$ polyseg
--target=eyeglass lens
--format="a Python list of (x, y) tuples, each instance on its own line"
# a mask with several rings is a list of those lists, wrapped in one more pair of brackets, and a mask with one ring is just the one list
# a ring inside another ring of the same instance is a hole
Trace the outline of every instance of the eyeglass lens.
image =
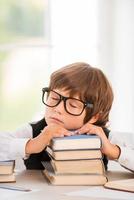
[[(72, 98), (64, 98), (63, 96), (64, 101), (63, 99), (64, 103), (65, 109), (68, 113), (76, 115), (79, 115), (83, 110), (84, 106), (83, 102), (82, 102), (79, 100)], [(61, 101), (62, 100), (62, 96), (59, 94), (53, 91), (48, 92), (46, 91), (45, 90), (44, 95), (43, 102), (48, 106), (53, 107), (57, 106)]]

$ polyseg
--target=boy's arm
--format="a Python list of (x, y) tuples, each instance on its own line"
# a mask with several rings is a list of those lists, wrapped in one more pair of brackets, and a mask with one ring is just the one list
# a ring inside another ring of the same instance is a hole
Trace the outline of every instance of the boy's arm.
[(114, 144), (112, 144), (108, 138), (106, 136), (102, 128), (98, 126), (88, 123), (85, 124), (85, 125), (78, 130), (77, 130), (79, 135), (80, 134), (86, 133), (89, 134), (95, 134), (99, 136), (101, 138), (102, 144), (101, 150), (103, 154), (105, 154), (108, 158), (112, 160), (117, 159), (119, 158), (120, 154), (120, 147), (118, 145)]
[(118, 160), (118, 161), (120, 164), (121, 165), (127, 169), (128, 169), (134, 172), (134, 155), (133, 157), (134, 153), (134, 149), (133, 148), (125, 147), (120, 146), (121, 150), (121, 154)]
[(14, 160), (18, 157), (23, 158), (25, 158), (26, 154), (25, 152), (25, 148), (26, 144), (32, 136), (32, 129), (30, 125), (28, 124), (27, 124), (17, 130), (18, 131), (12, 132), (0, 132), (0, 160)]
[(109, 159), (116, 160), (123, 166), (128, 169), (132, 171), (134, 171), (134, 133), (115, 132), (110, 132), (109, 138), (108, 140), (102, 128), (89, 123), (86, 123), (83, 127), (78, 130), (78, 133), (81, 134), (87, 132), (87, 134), (95, 134), (99, 136), (101, 138), (102, 142), (102, 151)]
[(74, 133), (69, 131), (64, 128), (60, 126), (55, 124), (51, 124), (51, 125), (45, 127), (38, 136), (29, 140), (26, 145), (26, 154), (29, 154), (38, 153), (44, 150), (46, 146), (50, 143), (51, 139), (55, 137), (61, 137), (73, 135)]
[(118, 160), (119, 163), (126, 168), (131, 170), (134, 171), (134, 155), (133, 157), (134, 153), (134, 133), (128, 132), (110, 132), (109, 138), (111, 143), (116, 144), (120, 147), (121, 151), (121, 153)]
[(17, 157), (22, 158), (26, 158), (28, 154), (29, 155), (34, 153), (38, 153), (40, 152), (49, 144), (50, 140), (54, 137), (60, 137), (69, 136), (73, 134), (73, 133), (68, 131), (62, 127), (58, 126), (53, 124), (49, 126), (46, 126), (42, 131), (37, 137), (33, 138), (33, 131), (31, 125), (27, 124), (27, 125), (20, 128), (16, 131), (11, 133), (12, 132), (0, 132), (0, 160), (15, 160)]

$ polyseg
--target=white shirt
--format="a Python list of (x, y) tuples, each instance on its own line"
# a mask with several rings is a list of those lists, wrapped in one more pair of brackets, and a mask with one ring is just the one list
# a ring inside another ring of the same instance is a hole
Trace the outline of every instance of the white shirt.
[[(16, 131), (11, 133), (7, 132), (0, 132), (0, 160), (15, 160), (17, 157), (22, 158), (26, 158), (25, 149), (26, 143), (29, 142), (27, 141), (33, 137), (32, 129), (31, 125), (27, 124), (28, 125), (25, 125)], [(126, 132), (113, 132), (111, 131), (109, 135), (109, 139), (112, 144), (115, 144), (119, 146), (121, 150), (121, 153), (119, 158), (118, 161), (121, 165), (133, 171), (134, 171), (134, 133)]]

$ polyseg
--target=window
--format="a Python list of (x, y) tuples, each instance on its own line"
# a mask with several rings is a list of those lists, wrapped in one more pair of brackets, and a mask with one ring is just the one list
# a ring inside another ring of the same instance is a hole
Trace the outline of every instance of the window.
[(15, 0), (3, 0), (0, 4), (1, 9), (0, 16), (0, 83), (0, 119), (1, 123), (0, 128), (2, 130), (13, 130), (21, 124), (32, 120), (40, 109), (41, 104), (42, 87), (47, 86), (47, 84), (49, 73), (49, 56), (51, 47), (50, 42), (49, 35), (49, 5), (48, 0), (25, 0), (21, 1)]

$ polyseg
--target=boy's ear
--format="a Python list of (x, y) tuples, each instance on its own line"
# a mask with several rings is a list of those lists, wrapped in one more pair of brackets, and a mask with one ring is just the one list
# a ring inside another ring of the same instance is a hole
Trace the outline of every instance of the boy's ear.
[(97, 114), (90, 119), (89, 123), (94, 124), (99, 118), (99, 113)]

